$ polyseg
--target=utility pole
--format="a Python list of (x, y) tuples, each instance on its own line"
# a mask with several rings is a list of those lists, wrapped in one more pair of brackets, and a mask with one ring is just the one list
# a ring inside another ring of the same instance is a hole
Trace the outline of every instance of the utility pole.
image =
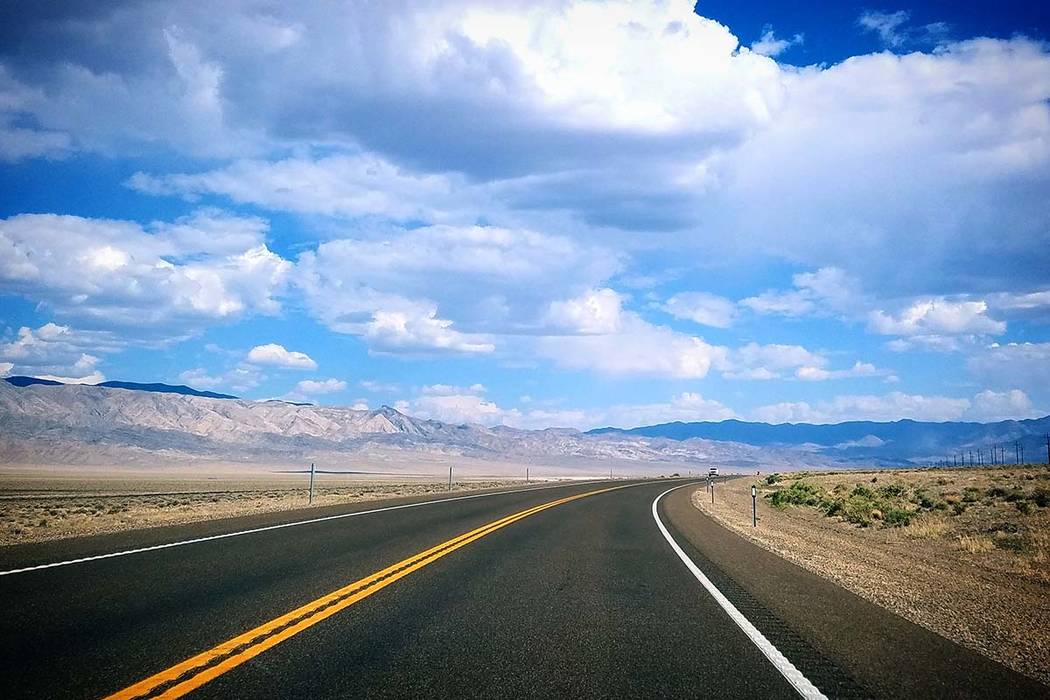
[(1047, 452), (1047, 463), (1050, 467), (1050, 433), (1047, 433), (1045, 437), (1046, 437)]
[(453, 468), (451, 465), (449, 469), (449, 473), (448, 490), (452, 492), (453, 480)]
[(525, 481), (527, 485), (529, 482), (529, 467), (526, 467), (526, 474)]

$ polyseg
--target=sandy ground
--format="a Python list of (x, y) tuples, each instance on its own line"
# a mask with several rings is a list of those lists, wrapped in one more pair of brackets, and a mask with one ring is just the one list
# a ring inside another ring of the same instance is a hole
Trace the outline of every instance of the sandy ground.
[[(1050, 484), (1050, 470), (1044, 467), (1004, 469), (891, 471), (786, 475), (773, 486), (764, 477), (743, 478), (716, 485), (714, 506), (705, 487), (693, 493), (694, 505), (734, 531), (772, 551), (913, 621), (1050, 685), (1050, 507), (1035, 505)], [(859, 486), (877, 494), (880, 487), (893, 496), (879, 503), (882, 511), (897, 509), (911, 523), (897, 527), (885, 523), (883, 512), (874, 512), (869, 525), (854, 524), (841, 515), (826, 516), (820, 505), (771, 506), (774, 491), (789, 488), (800, 479), (831, 500), (849, 498)], [(758, 527), (752, 527), (751, 485), (758, 483)]]
[[(22, 473), (7, 472), (0, 475), (0, 545), (26, 543), (308, 507), (308, 474), (253, 474), (245, 476), (227, 474), (207, 479), (192, 475), (158, 475), (100, 472), (83, 476), (64, 472), (41, 473), (33, 471)], [(315, 483), (314, 506), (325, 506), (386, 498), (448, 492), (447, 480), (436, 481), (433, 477), (415, 479), (393, 476), (387, 478), (318, 474)], [(496, 479), (475, 479), (454, 482), (453, 493), (524, 484), (524, 480)]]

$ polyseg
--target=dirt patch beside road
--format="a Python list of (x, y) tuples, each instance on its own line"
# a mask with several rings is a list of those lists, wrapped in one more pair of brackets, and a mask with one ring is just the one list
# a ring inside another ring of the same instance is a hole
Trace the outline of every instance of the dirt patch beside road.
[[(54, 480), (24, 479), (5, 481), (0, 489), (0, 545), (28, 543), (160, 526), (303, 508), (308, 506), (308, 498), (303, 476), (299, 476), (295, 485), (290, 478), (212, 481), (131, 479), (127, 480), (75, 479)], [(447, 483), (427, 482), (384, 482), (338, 479), (325, 475), (316, 489), (313, 505), (318, 507), (406, 496), (448, 493)], [(452, 495), (485, 489), (524, 485), (522, 481), (485, 480), (455, 483)]]
[[(928, 470), (793, 474), (772, 481), (745, 478), (717, 484), (714, 505), (704, 487), (693, 494), (692, 504), (738, 534), (904, 617), (1050, 685), (1050, 517), (1050, 506), (1044, 504), (1050, 476), (1046, 467), (994, 469)], [(759, 486), (758, 527), (752, 527), (750, 487)]]

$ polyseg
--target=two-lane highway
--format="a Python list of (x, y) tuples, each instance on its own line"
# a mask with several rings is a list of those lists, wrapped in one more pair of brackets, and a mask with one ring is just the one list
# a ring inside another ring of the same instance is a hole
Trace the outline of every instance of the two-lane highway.
[[(766, 639), (733, 604), (692, 562), (704, 558), (653, 503), (677, 481), (574, 484), (384, 508), (373, 504), (343, 508), (338, 517), (273, 527), (255, 520), (244, 534), (236, 522), (168, 528), (169, 544), (207, 536), (203, 541), (1, 575), (0, 661), (5, 697), (268, 697), (459, 696), (489, 697), (642, 696), (792, 697), (827, 689), (830, 695), (863, 695), (868, 692), (844, 669), (801, 640), (778, 658), (780, 631)], [(40, 552), (26, 547), (18, 556), (6, 555), (5, 571), (42, 563)], [(83, 553), (98, 556), (99, 543), (83, 540)], [(141, 545), (156, 545), (157, 533), (143, 532)], [(684, 503), (688, 488), (673, 493)]]

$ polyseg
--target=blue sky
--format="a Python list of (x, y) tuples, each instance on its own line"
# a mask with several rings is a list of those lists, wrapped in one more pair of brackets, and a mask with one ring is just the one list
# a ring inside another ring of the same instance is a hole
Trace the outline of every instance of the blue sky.
[(1032, 3), (706, 3), (551, 0), (542, 2), (305, 3), (283, 9), (270, 3), (175, 4), (141, 2), (1, 10), (0, 49), (0, 371), (92, 383), (106, 379), (179, 383), (245, 396), (375, 408), (385, 403), (422, 417), (525, 427), (635, 425), (674, 420), (837, 421), (855, 419), (996, 420), (1050, 414), (1050, 55), (1046, 20)]

